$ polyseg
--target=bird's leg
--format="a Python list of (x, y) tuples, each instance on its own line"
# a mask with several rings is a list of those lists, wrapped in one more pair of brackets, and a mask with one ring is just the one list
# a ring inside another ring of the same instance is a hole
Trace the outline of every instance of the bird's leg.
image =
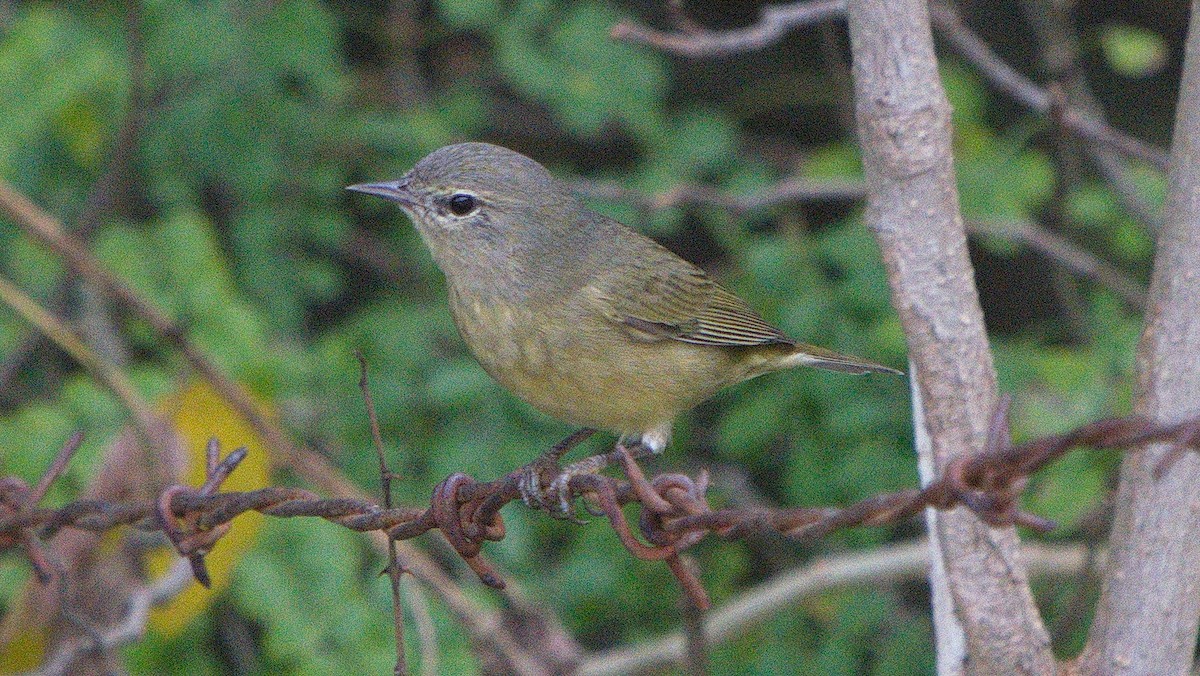
[(522, 470), (518, 484), (521, 497), (527, 506), (543, 510), (558, 518), (578, 520), (574, 516), (569, 484), (572, 477), (597, 473), (611, 464), (619, 462), (622, 453), (627, 453), (635, 460), (658, 454), (664, 450), (670, 437), (670, 426), (666, 425), (641, 434), (631, 440), (624, 436), (618, 440), (616, 448), (609, 452), (595, 455), (571, 464), (564, 468), (560, 467), (559, 460), (569, 449), (591, 435), (595, 431), (590, 429), (581, 430), (565, 439)]
[[(617, 463), (623, 450), (634, 460), (656, 455), (662, 452), (662, 448), (654, 444), (650, 444), (640, 440), (631, 444), (621, 437), (613, 451), (592, 456), (567, 466), (551, 481), (545, 492), (549, 498), (557, 498), (560, 514), (572, 514), (569, 484), (571, 478), (581, 475), (597, 473), (611, 464)], [(588, 512), (597, 515), (589, 507)]]
[[(524, 503), (531, 508), (547, 509), (550, 503), (543, 494), (543, 486), (549, 486), (563, 471), (559, 463), (562, 457), (574, 447), (595, 433), (595, 429), (585, 428), (573, 433), (553, 446), (534, 461), (521, 469), (518, 484), (518, 490)], [(560, 503), (565, 499), (562, 495), (558, 497)], [(569, 507), (562, 512), (569, 514)]]

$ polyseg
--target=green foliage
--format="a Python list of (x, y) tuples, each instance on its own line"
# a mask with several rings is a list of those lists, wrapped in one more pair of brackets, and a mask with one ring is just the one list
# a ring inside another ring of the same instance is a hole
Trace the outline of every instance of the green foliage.
[(568, 131), (586, 136), (595, 136), (608, 123), (622, 123), (641, 137), (661, 134), (661, 100), (666, 91), (667, 76), (662, 59), (634, 47), (614, 43), (607, 38), (607, 30), (622, 17), (609, 6), (595, 2), (575, 3), (559, 10), (543, 0), (524, 0), (517, 3), (491, 35), (495, 42), (497, 63), (512, 84), (550, 107)]
[(1149, 76), (1161, 70), (1167, 61), (1167, 46), (1162, 36), (1150, 29), (1124, 24), (1108, 24), (1101, 29), (1099, 41), (1106, 59), (1116, 72), (1126, 77), (1135, 78)]
[[(466, 138), (496, 141), (535, 156), (561, 178), (603, 181), (652, 197), (689, 183), (744, 197), (793, 175), (861, 180), (858, 147), (836, 120), (842, 83), (789, 61), (766, 66), (752, 59), (689, 64), (609, 39), (609, 28), (635, 10), (614, 1), (437, 0), (430, 11), (397, 18), (376, 3), (152, 1), (139, 4), (145, 56), (144, 113), (125, 186), (88, 241), (109, 269), (183, 325), (203, 352), (280, 409), (287, 426), (374, 493), (378, 472), (358, 386), (357, 351), (366, 357), (400, 504), (423, 504), (435, 484), (453, 471), (489, 480), (527, 462), (571, 430), (526, 407), (491, 381), (465, 350), (446, 311), (443, 282), (405, 218), (388, 205), (347, 195), (345, 184), (398, 177), (427, 151)], [(742, 476), (750, 496), (717, 479), (711, 497), (718, 504), (839, 505), (916, 484), (906, 379), (797, 371), (771, 375), (731, 388), (680, 421), (676, 441), (652, 469), (729, 467)], [(644, 208), (627, 199), (595, 199), (592, 206), (656, 236), (698, 262), (796, 338), (906, 368), (906, 349), (875, 243), (853, 203), (790, 204), (743, 213), (712, 207)], [(224, 673), (230, 669), (218, 624), (229, 615), (253, 638), (254, 673), (384, 673), (393, 661), (388, 588), (366, 538), (315, 520), (273, 520), (220, 604), (176, 639), (153, 636), (127, 652), (134, 673)], [(90, 188), (105, 170), (133, 88), (123, 32), (124, 2), (77, 7), (18, 2), (0, 36), (0, 174), (74, 229)], [(1035, 220), (1057, 205), (1071, 237), (1140, 280), (1146, 278), (1153, 241), (1106, 185), (1087, 175), (1055, 206), (1055, 171), (1040, 119), (1005, 118), (975, 71), (949, 61), (942, 71), (954, 111), (956, 163), (964, 215), (971, 220)], [(505, 511), (508, 538), (484, 550), (591, 649), (657, 636), (678, 624), (676, 587), (665, 566), (633, 560), (601, 521), (577, 528), (512, 506)], [(713, 673), (912, 674), (933, 671), (925, 589), (879, 585), (820, 594), (713, 649)], [(1020, 440), (1128, 410), (1139, 317), (1110, 293), (1084, 283), (1081, 311), (1090, 336), (1051, 343), (1059, 317), (1047, 315), (994, 339), (1001, 389), (1014, 394), (1013, 434)], [(83, 371), (51, 350), (41, 350), (0, 402), (0, 472), (35, 479), (71, 431), (86, 430), (86, 445), (46, 502), (59, 505), (84, 486), (125, 419), (119, 405)], [(704, 581), (718, 603), (817, 553), (877, 546), (913, 535), (915, 525), (841, 532), (812, 543), (713, 541), (696, 548)], [(1070, 526), (1095, 507), (1112, 475), (1113, 455), (1070, 456), (1035, 479), (1026, 506)], [(135, 383), (150, 400), (169, 390), (185, 366), (144, 324), (110, 308), (90, 308), (111, 316)], [(0, 274), (48, 304), (66, 278), (62, 264), (6, 222), (0, 222)], [(1155, 63), (1158, 35), (1112, 26), (1099, 36), (1106, 58), (1124, 76), (1146, 73)], [(479, 671), (464, 630), (443, 606), (433, 603), (441, 669), (447, 674)], [(1025, 253), (1021, 245), (995, 237), (976, 242), (976, 257), (1001, 270)], [(0, 361), (30, 334), (20, 319), (0, 309)], [(0, 598), (9, 599), (25, 578), (23, 566), (0, 560)], [(1162, 176), (1138, 168), (1134, 188), (1153, 204), (1165, 192)], [(466, 592), (486, 604), (499, 604), (493, 593), (464, 578)], [(67, 297), (67, 314), (81, 320), (80, 294)], [(791, 59), (800, 43), (758, 59)], [(576, 453), (597, 452), (613, 440), (602, 436)]]
[(8, 101), (0, 127), (0, 167), (8, 174), (33, 157), (26, 154), (31, 139), (50, 137), (64, 146), (59, 150), (81, 164), (94, 168), (100, 163), (105, 139), (112, 132), (110, 110), (102, 109), (104, 103), (112, 104), (122, 84), (120, 71), (111, 69), (108, 64), (120, 61), (120, 50), (76, 17), (61, 9), (39, 5), (28, 8), (14, 23), (0, 46), (0, 84)]

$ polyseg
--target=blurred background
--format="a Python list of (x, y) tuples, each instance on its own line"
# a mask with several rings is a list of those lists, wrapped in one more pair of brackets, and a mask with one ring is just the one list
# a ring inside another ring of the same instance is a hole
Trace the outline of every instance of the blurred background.
[[(905, 346), (876, 247), (860, 220), (862, 191), (845, 26), (840, 20), (797, 29), (759, 52), (690, 59), (612, 40), (608, 32), (621, 20), (670, 29), (666, 2), (513, 0), (55, 3), (0, 1), (0, 176), (56, 217), (115, 273), (166, 311), (219, 366), (244, 385), (291, 431), (369, 491), (377, 492), (378, 471), (358, 382), (357, 350), (366, 355), (400, 504), (426, 504), (432, 487), (453, 471), (491, 480), (527, 462), (572, 430), (535, 412), (494, 384), (469, 356), (446, 311), (443, 281), (406, 218), (389, 204), (344, 192), (347, 184), (399, 177), (427, 152), (454, 141), (485, 140), (528, 154), (577, 187), (594, 208), (645, 232), (710, 272), (796, 338), (904, 368)], [(1002, 390), (1013, 394), (1013, 430), (1019, 440), (1129, 411), (1133, 360), (1164, 177), (1150, 165), (1122, 159), (1116, 176), (1053, 120), (1012, 100), (939, 38), (942, 73), (954, 110), (958, 183)], [(246, 521), (218, 586), (121, 653), (133, 673), (385, 673), (395, 660), (385, 562), (365, 537), (314, 519)], [(805, 370), (767, 376), (726, 390), (681, 420), (672, 447), (649, 468), (712, 472), (714, 505), (831, 506), (916, 485), (907, 382), (898, 378), (858, 378)], [(959, 3), (962, 19), (1007, 62), (1040, 84), (1056, 83), (1063, 100), (1103, 112), (1114, 126), (1164, 149), (1169, 142), (1187, 8), (1184, 2), (997, 0)], [(546, 606), (588, 651), (611, 648), (679, 627), (677, 585), (664, 566), (632, 560), (601, 521), (580, 527), (512, 506), (504, 511), (509, 537), (484, 550), (533, 602)], [(914, 581), (851, 587), (809, 598), (711, 650), (714, 673), (928, 673), (933, 667), (927, 584)], [(86, 433), (83, 449), (43, 503), (55, 506), (92, 490), (128, 420), (122, 406), (83, 369), (7, 307), (0, 307), (0, 471), (34, 482), (72, 431)], [(69, 273), (59, 260), (9, 221), (0, 219), (0, 275), (76, 326), (94, 350), (121, 365), (145, 397), (192, 426), (183, 433), (196, 449), (217, 430), (227, 448), (255, 441), (190, 380), (186, 363), (139, 320)], [(851, 530), (801, 544), (766, 535), (732, 543), (709, 538), (694, 550), (715, 605), (814, 556), (887, 547), (921, 537), (918, 521)], [(1105, 497), (1115, 478), (1116, 454), (1075, 454), (1035, 477), (1026, 507), (1061, 523), (1050, 540), (1095, 542), (1106, 533)], [(1061, 655), (1080, 649), (1095, 588), (1086, 575), (1034, 585)], [(434, 599), (429, 605), (444, 674), (484, 669), (451, 613)], [(764, 4), (738, 1), (684, 5), (689, 18), (710, 29), (750, 25)], [(10, 626), (30, 574), (27, 561), (0, 558), (0, 607)], [(470, 598), (488, 608), (502, 603), (456, 561), (438, 554)], [(278, 464), (263, 483), (297, 483)], [(576, 454), (598, 452), (613, 440), (599, 435)]]

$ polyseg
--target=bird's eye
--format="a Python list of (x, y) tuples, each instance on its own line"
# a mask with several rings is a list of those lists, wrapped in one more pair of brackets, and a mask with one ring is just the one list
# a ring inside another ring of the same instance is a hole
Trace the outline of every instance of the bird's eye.
[(447, 202), (452, 213), (458, 216), (463, 216), (473, 211), (476, 207), (476, 199), (471, 195), (463, 193), (459, 193), (451, 196)]

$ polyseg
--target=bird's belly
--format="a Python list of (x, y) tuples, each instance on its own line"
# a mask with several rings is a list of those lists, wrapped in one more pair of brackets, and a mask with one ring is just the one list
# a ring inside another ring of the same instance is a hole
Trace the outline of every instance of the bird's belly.
[(728, 382), (732, 357), (726, 350), (671, 341), (647, 343), (630, 340), (618, 330), (601, 322), (569, 321), (512, 305), (465, 302), (460, 298), (451, 304), (455, 321), (467, 345), (485, 370), (508, 390), (542, 412), (569, 423), (621, 433), (639, 433), (669, 422), (678, 414), (705, 400)]

